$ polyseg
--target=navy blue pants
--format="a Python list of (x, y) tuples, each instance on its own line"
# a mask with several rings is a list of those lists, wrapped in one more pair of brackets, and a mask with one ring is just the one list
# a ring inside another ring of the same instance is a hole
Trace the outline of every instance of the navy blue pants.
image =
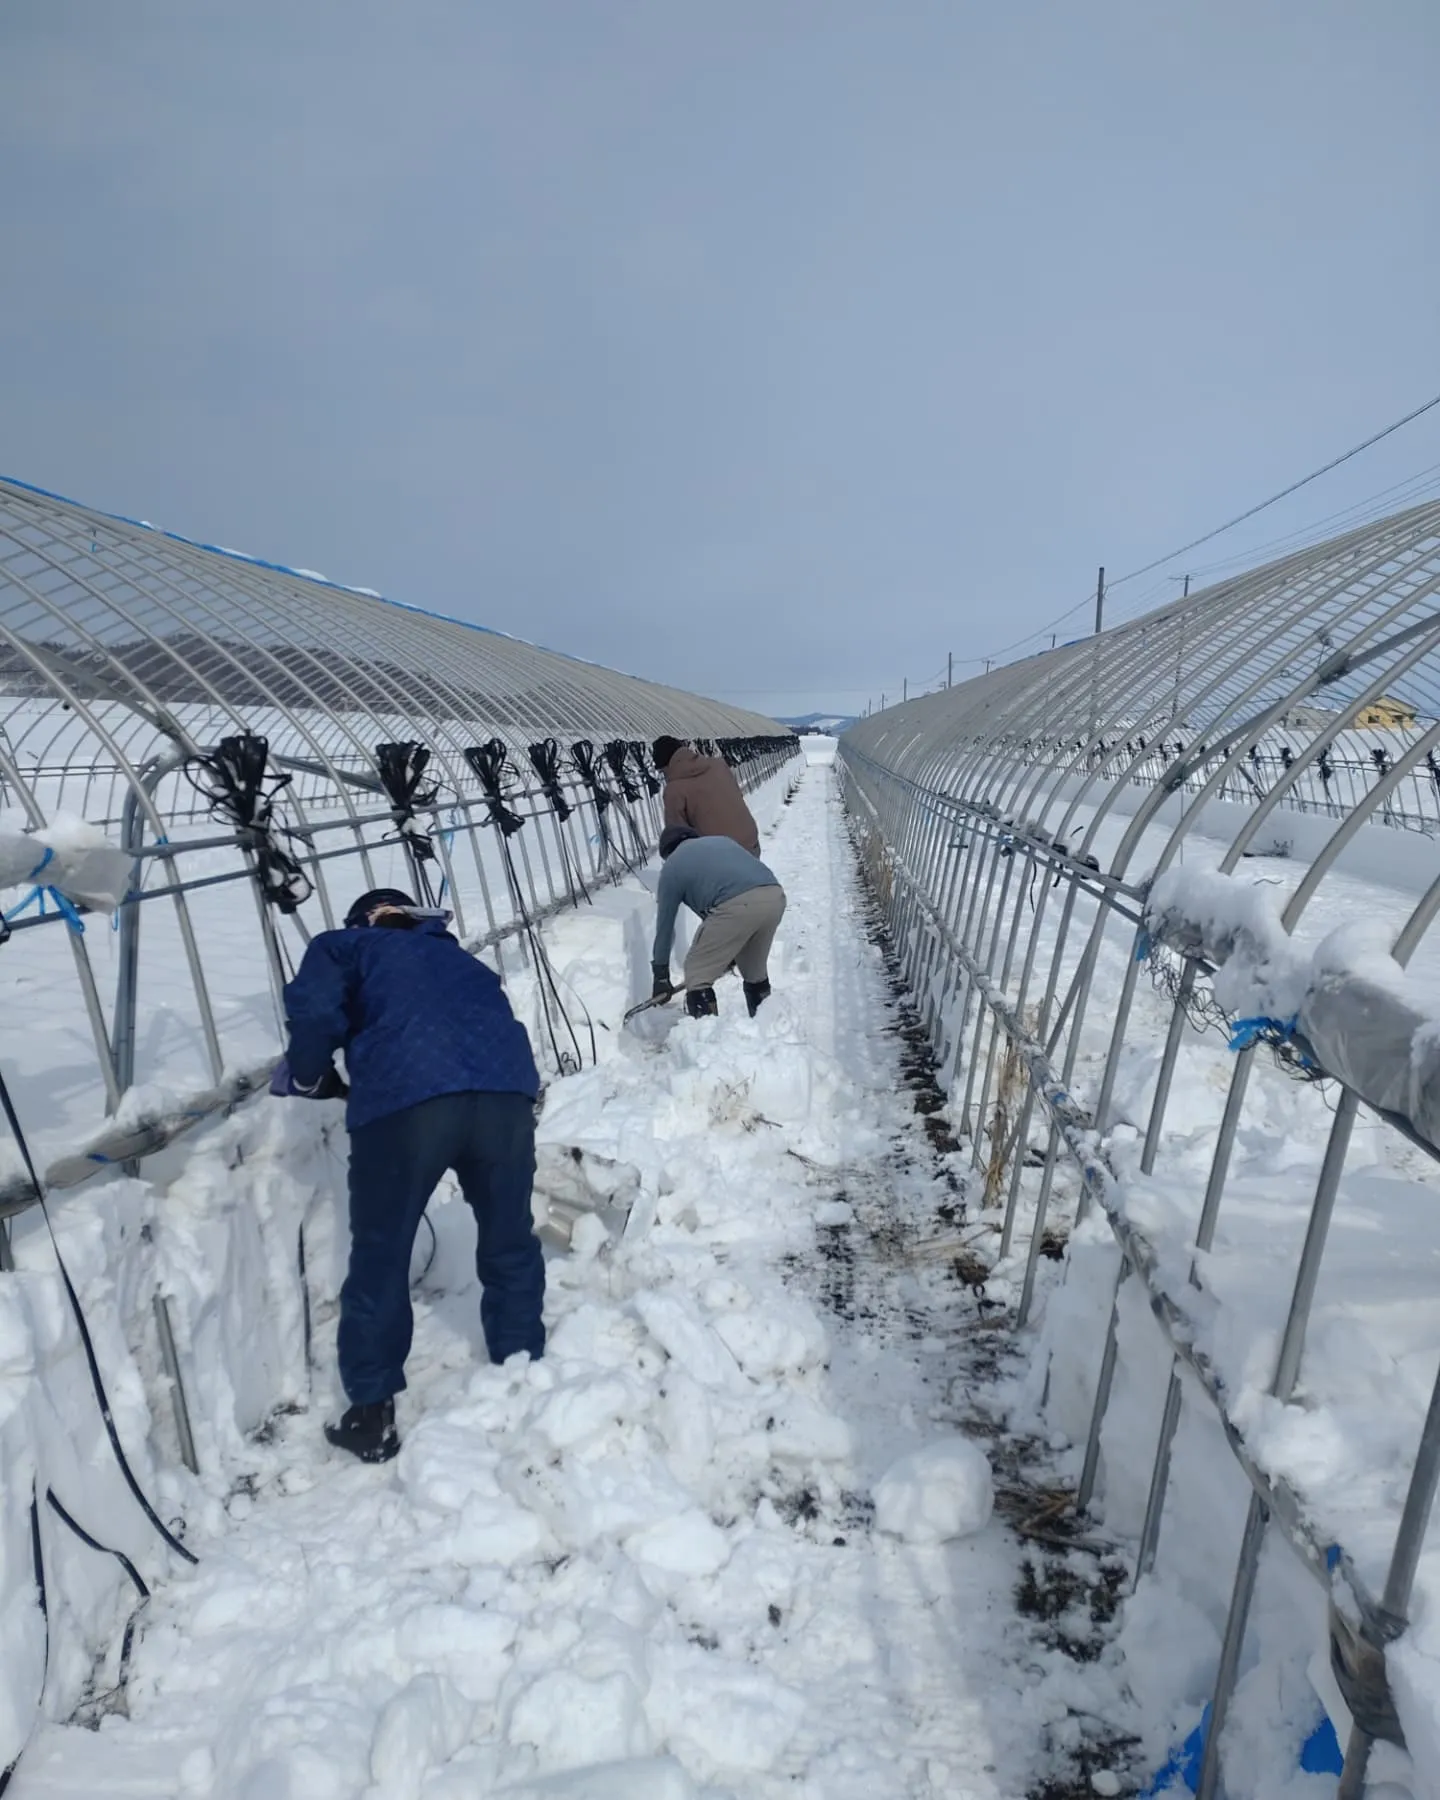
[(444, 1172), (453, 1170), (478, 1223), (476, 1270), (482, 1286), (481, 1322), (491, 1360), (498, 1363), (519, 1350), (539, 1358), (546, 1343), (542, 1315), (545, 1280), (543, 1254), (533, 1229), (531, 1194), (535, 1166), (533, 1101), (518, 1093), (462, 1092), (433, 1098), (361, 1126), (351, 1133), (349, 1172), (351, 1247), (348, 1275), (341, 1289), (337, 1356), (344, 1391), (354, 1405), (384, 1400), (405, 1387), (404, 1365), (414, 1333), (408, 1274), (412, 1248), (426, 1204)]

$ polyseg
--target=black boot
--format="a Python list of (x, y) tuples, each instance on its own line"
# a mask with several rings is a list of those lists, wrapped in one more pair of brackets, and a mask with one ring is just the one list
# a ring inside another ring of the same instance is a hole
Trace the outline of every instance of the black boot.
[(698, 1018), (718, 1015), (718, 1003), (712, 985), (689, 989), (686, 995), (686, 1012), (693, 1018)]
[(768, 978), (754, 983), (747, 981), (743, 983), (744, 995), (750, 1017), (754, 1017), (759, 1007), (771, 993), (771, 986)]
[(397, 1455), (400, 1445), (396, 1428), (393, 1398), (379, 1402), (351, 1405), (337, 1424), (326, 1424), (324, 1429), (328, 1442), (369, 1463), (382, 1463)]

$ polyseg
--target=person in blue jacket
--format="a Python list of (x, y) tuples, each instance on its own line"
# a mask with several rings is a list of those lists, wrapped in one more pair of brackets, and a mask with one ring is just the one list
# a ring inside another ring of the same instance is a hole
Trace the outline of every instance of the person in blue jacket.
[(408, 1270), (413, 1243), (429, 1197), (447, 1169), (454, 1172), (477, 1221), (476, 1269), (482, 1286), (481, 1321), (490, 1359), (497, 1363), (522, 1350), (537, 1359), (544, 1353), (544, 1263), (531, 1212), (537, 1071), (526, 1030), (515, 1020), (497, 974), (466, 952), (445, 929), (445, 915), (427, 914), (399, 889), (376, 889), (361, 896), (346, 915), (345, 928), (316, 935), (286, 991), (288, 1091), (321, 1098), (346, 1092), (333, 1060), (343, 1050), (348, 1077), (350, 1260), (340, 1297), (337, 1362), (349, 1407), (338, 1423), (324, 1427), (329, 1441), (367, 1461), (387, 1461), (399, 1448), (393, 1397), (405, 1387), (404, 1365), (413, 1337)]

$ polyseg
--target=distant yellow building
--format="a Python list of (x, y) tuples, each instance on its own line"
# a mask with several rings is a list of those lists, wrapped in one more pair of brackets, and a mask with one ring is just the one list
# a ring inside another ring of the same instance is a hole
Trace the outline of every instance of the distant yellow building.
[(1381, 696), (1357, 714), (1354, 722), (1356, 726), (1384, 730), (1399, 730), (1414, 729), (1417, 724), (1416, 710), (1409, 703), (1393, 697)]

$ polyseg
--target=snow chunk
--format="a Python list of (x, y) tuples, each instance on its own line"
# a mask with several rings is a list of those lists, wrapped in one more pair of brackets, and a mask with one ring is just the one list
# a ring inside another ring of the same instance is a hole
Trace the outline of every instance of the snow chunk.
[[(503, 1800), (697, 1800), (697, 1791), (679, 1764), (666, 1756), (603, 1764), (567, 1771), (503, 1791)], [(464, 1800), (472, 1800), (474, 1787), (467, 1787)]]
[(448, 1543), (449, 1555), (462, 1566), (493, 1565), (509, 1568), (535, 1559), (546, 1545), (547, 1536), (540, 1518), (506, 1496), (476, 1495), (466, 1498)]
[(675, 1293), (642, 1292), (635, 1297), (635, 1309), (652, 1335), (674, 1362), (702, 1386), (718, 1389), (735, 1389), (741, 1385), (740, 1370), (731, 1352), (695, 1308)]
[(499, 1460), (483, 1435), (483, 1424), (463, 1411), (422, 1419), (403, 1441), (399, 1467), (402, 1483), (418, 1503), (458, 1512), (472, 1494), (499, 1494), (494, 1471)]
[(452, 1604), (427, 1604), (414, 1608), (401, 1620), (397, 1635), (397, 1649), (406, 1660), (445, 1675), (465, 1699), (475, 1703), (494, 1699), (507, 1668), (506, 1657), (517, 1635), (517, 1621), (506, 1614), (482, 1611)]
[(642, 1394), (633, 1394), (630, 1384), (619, 1374), (564, 1385), (553, 1392), (543, 1405), (535, 1421), (536, 1429), (555, 1449), (569, 1449), (600, 1437), (630, 1412), (643, 1410), (645, 1399)]
[(989, 1521), (993, 1506), (993, 1482), (987, 1457), (973, 1441), (959, 1436), (940, 1439), (896, 1461), (875, 1487), (877, 1529), (911, 1544), (929, 1545), (976, 1533)]
[(726, 1535), (699, 1508), (691, 1508), (634, 1534), (626, 1541), (625, 1548), (635, 1561), (667, 1573), (694, 1576), (706, 1576), (718, 1572), (730, 1558), (731, 1547)]
[(845, 1461), (853, 1454), (853, 1433), (845, 1420), (804, 1395), (794, 1395), (782, 1403), (773, 1415), (774, 1423), (769, 1433), (769, 1443), (774, 1454), (798, 1460)]
[(757, 1380), (815, 1368), (825, 1360), (828, 1344), (825, 1330), (814, 1310), (796, 1298), (780, 1299), (768, 1300), (763, 1312), (754, 1310), (723, 1315), (715, 1321), (714, 1330), (747, 1375)]
[(745, 1666), (717, 1664), (708, 1652), (692, 1652), (670, 1656), (655, 1677), (647, 1707), (653, 1727), (692, 1761), (703, 1765), (701, 1772), (718, 1774), (735, 1770), (762, 1772), (773, 1769), (797, 1732), (806, 1707), (800, 1694), (771, 1675)]
[(449, 1760), (468, 1738), (474, 1710), (450, 1684), (431, 1673), (418, 1676), (384, 1706), (377, 1724), (371, 1750), (371, 1772), (374, 1800), (419, 1800), (426, 1770)]
[(642, 1708), (642, 1697), (634, 1681), (620, 1670), (593, 1680), (563, 1668), (544, 1674), (521, 1693), (512, 1711), (508, 1735), (513, 1743), (534, 1745), (543, 1766), (552, 1769), (577, 1769), (589, 1764), (622, 1762), (645, 1754), (651, 1746)]

